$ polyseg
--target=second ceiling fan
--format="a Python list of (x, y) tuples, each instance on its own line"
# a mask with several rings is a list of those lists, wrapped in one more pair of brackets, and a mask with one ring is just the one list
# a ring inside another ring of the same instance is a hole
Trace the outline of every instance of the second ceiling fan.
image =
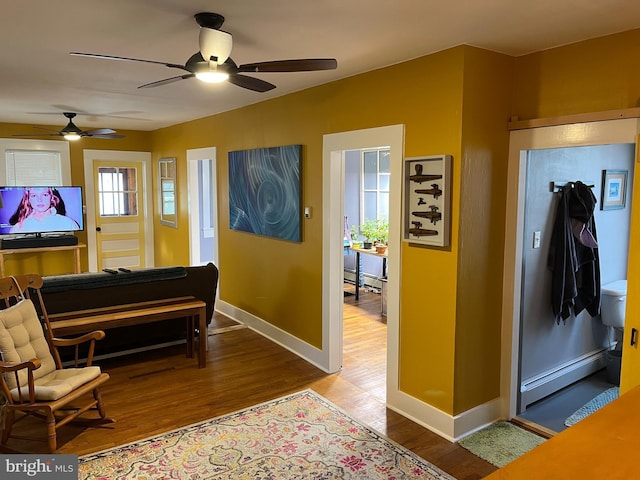
[(199, 40), (199, 50), (188, 59), (184, 65), (158, 61), (90, 53), (70, 52), (71, 55), (104, 59), (140, 62), (163, 65), (170, 68), (183, 70), (188, 73), (141, 85), (137, 88), (146, 88), (155, 87), (194, 77), (206, 82), (214, 83), (226, 81), (243, 88), (258, 92), (265, 92), (273, 89), (277, 86), (260, 79), (243, 74), (245, 73), (293, 72), (329, 70), (337, 69), (337, 61), (333, 58), (298, 59), (269, 61), (238, 65), (229, 57), (232, 46), (232, 35), (219, 29), (225, 21), (222, 15), (215, 13), (202, 12), (195, 15), (195, 19), (200, 27)]

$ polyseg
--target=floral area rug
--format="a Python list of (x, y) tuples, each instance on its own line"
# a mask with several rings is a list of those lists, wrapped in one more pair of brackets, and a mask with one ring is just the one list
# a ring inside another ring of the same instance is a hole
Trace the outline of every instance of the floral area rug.
[(416, 479), (449, 480), (453, 478), (411, 452), (350, 417), (339, 408), (310, 389), (233, 413), (120, 447), (80, 457), (79, 479), (229, 479)]

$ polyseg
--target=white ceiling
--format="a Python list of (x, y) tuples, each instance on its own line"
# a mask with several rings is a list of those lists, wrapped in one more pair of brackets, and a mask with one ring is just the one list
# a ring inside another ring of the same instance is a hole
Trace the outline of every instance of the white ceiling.
[[(640, 27), (640, 4), (635, 0), (281, 0), (16, 0), (3, 3), (0, 13), (0, 122), (64, 126), (63, 110), (80, 113), (74, 123), (83, 128), (153, 130), (218, 113), (463, 44), (468, 44), (516, 56)], [(331, 57), (338, 60), (338, 69), (329, 72), (271, 73), (255, 75), (278, 86), (268, 93), (257, 93), (229, 84), (210, 85), (191, 79), (153, 88), (138, 90), (139, 85), (185, 73), (159, 65), (78, 57), (67, 54), (75, 51), (146, 59), (182, 64), (198, 49), (198, 26), (192, 15), (199, 12), (216, 12), (227, 18), (221, 29), (233, 35), (232, 59), (238, 64), (281, 59)]]

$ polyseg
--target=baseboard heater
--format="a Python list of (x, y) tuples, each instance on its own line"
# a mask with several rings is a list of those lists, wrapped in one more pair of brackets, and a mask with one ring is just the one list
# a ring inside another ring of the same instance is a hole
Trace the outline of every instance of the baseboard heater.
[(578, 381), (587, 376), (600, 370), (605, 367), (605, 353), (606, 349), (602, 349), (584, 355), (573, 360), (528, 379), (522, 381), (520, 388), (520, 396), (518, 413), (524, 412), (527, 406), (534, 402), (546, 397), (569, 385)]
[[(382, 282), (379, 277), (365, 273), (363, 275), (363, 282), (364, 284), (360, 287), (369, 287), (380, 292), (382, 288)], [(351, 284), (355, 285), (355, 270), (344, 269), (344, 281)]]

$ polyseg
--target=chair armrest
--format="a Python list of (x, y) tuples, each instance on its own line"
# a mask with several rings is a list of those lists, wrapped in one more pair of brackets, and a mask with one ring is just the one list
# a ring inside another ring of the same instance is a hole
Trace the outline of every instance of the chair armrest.
[(56, 347), (65, 347), (77, 345), (91, 341), (101, 340), (105, 338), (105, 331), (98, 330), (82, 335), (78, 337), (70, 338), (53, 338), (53, 342)]
[(25, 368), (31, 370), (35, 370), (41, 366), (41, 362), (36, 358), (31, 359), (31, 360), (19, 363), (15, 363), (0, 361), (0, 373), (9, 372), (13, 372), (21, 370)]
[[(19, 380), (18, 373), (20, 370), (27, 369), (27, 377), (29, 396), (29, 402), (34, 404), (35, 398), (35, 391), (33, 371), (41, 367), (41, 361), (34, 357), (33, 359), (19, 363), (15, 363), (0, 361), (0, 373), (5, 374), (12, 372), (18, 385), (18, 390), (21, 404), (23, 401), (23, 395)], [(5, 379), (4, 375), (0, 375), (0, 386), (6, 400), (11, 404), (13, 403), (13, 399), (11, 395), (10, 389)]]
[(86, 361), (86, 366), (91, 366), (92, 364), (96, 341), (105, 338), (105, 332), (101, 330), (97, 330), (77, 337), (71, 338), (53, 338), (52, 341), (53, 345), (56, 350), (55, 356), (57, 360), (56, 361), (60, 366), (61, 364), (59, 355), (57, 352), (58, 347), (75, 347), (75, 353), (74, 364), (77, 368), (80, 364), (80, 351), (78, 347), (81, 344), (89, 342), (89, 348)]

